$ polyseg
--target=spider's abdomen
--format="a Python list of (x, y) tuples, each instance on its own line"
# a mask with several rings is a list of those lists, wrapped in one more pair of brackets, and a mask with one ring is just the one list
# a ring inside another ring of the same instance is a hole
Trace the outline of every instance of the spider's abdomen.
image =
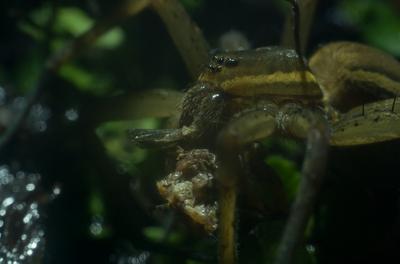
[(326, 45), (319, 49), (310, 59), (309, 65), (321, 86), (326, 101), (338, 110), (345, 112), (359, 105), (388, 98), (392, 98), (400, 94), (400, 63), (394, 58), (380, 50), (361, 44), (350, 42), (335, 42)]
[(208, 66), (199, 77), (199, 81), (209, 83), (221, 88), (225, 92), (230, 95), (247, 97), (268, 96), (269, 98), (294, 99), (313, 102), (321, 100), (322, 94), (317, 82), (312, 73), (306, 69), (300, 62), (297, 53), (293, 50), (280, 47), (266, 47), (253, 50), (226, 52), (213, 56)]

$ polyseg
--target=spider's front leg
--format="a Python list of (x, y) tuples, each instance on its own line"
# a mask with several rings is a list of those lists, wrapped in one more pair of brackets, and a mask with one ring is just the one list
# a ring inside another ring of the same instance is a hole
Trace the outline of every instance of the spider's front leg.
[(307, 137), (307, 147), (302, 169), (302, 176), (295, 200), (292, 206), (288, 221), (285, 228), (277, 253), (276, 264), (287, 264), (291, 263), (297, 246), (303, 235), (308, 221), (314, 207), (323, 177), (326, 163), (329, 138), (328, 124), (322, 112), (318, 110), (313, 111), (309, 109), (305, 109), (298, 105), (294, 104), (287, 104), (282, 108), (277, 117), (278, 125), (283, 132), (295, 137)]
[(238, 183), (242, 170), (240, 154), (244, 146), (250, 143), (270, 136), (275, 130), (276, 105), (269, 103), (263, 104), (259, 107), (241, 113), (230, 121), (219, 133), (217, 137), (217, 156), (220, 162), (217, 170), (216, 177), (219, 189), (219, 199), (218, 203), (219, 209), (218, 225), (219, 241), (219, 257), (220, 263), (229, 264), (235, 263), (237, 258), (235, 236), (235, 213), (237, 190)]
[(211, 145), (208, 138), (214, 134), (218, 127), (222, 116), (225, 103), (224, 94), (217, 88), (209, 84), (199, 82), (192, 86), (185, 94), (182, 101), (181, 106), (182, 113), (180, 117), (178, 128), (166, 129), (132, 129), (128, 130), (128, 137), (137, 145), (144, 148), (166, 148), (178, 145), (184, 146), (188, 145), (192, 147), (194, 146), (203, 145), (203, 147)]

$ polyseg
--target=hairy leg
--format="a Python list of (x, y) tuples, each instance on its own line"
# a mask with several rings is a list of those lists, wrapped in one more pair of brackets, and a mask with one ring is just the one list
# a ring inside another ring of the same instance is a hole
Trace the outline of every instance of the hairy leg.
[[(179, 122), (179, 128), (171, 129), (132, 129), (128, 130), (128, 135), (131, 140), (139, 146), (144, 147), (167, 148), (184, 142), (196, 145), (198, 139), (204, 138), (208, 141), (207, 135), (212, 135), (220, 120), (225, 103), (224, 95), (219, 90), (214, 87), (200, 83), (196, 84), (187, 91), (181, 100), (181, 106), (174, 107), (174, 110), (180, 109), (182, 111)], [(142, 100), (149, 100), (143, 104), (139, 104), (139, 108), (144, 110), (143, 114), (147, 112), (162, 115), (162, 113), (173, 113), (173, 111), (166, 109), (162, 109), (164, 105), (170, 105), (170, 101), (175, 99), (176, 95), (166, 98), (163, 96), (153, 96), (144, 96)], [(154, 103), (146, 109), (144, 109), (149, 103)], [(169, 99), (166, 101), (162, 100)]]
[(273, 106), (260, 109), (249, 110), (236, 117), (226, 125), (219, 134), (217, 138), (217, 156), (220, 160), (216, 175), (216, 178), (219, 189), (219, 199), (218, 203), (219, 209), (218, 227), (219, 259), (220, 263), (227, 264), (235, 263), (237, 256), (236, 251), (235, 228), (235, 212), (238, 180), (241, 174), (241, 164), (240, 153), (244, 146), (250, 143), (270, 136), (275, 131), (275, 118), (276, 108)]
[(331, 145), (340, 146), (347, 146), (367, 144), (391, 140), (400, 138), (400, 101), (393, 98), (367, 104), (354, 108), (345, 114), (339, 116), (339, 120), (332, 124), (332, 136), (330, 142)]

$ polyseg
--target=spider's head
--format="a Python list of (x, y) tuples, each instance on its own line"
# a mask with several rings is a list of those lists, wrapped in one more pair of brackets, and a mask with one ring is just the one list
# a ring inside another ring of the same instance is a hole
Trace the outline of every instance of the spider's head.
[(270, 99), (297, 99), (308, 102), (313, 101), (320, 101), (322, 97), (320, 89), (312, 73), (302, 65), (298, 55), (295, 50), (278, 47), (264, 47), (252, 50), (223, 52), (213, 55), (206, 69), (200, 74), (199, 81), (208, 83), (223, 90), (226, 94), (238, 97), (267, 97)]

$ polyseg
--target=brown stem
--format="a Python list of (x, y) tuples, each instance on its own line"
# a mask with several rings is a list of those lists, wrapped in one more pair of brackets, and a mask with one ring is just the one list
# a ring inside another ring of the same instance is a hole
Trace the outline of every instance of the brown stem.
[(168, 31), (183, 59), (189, 72), (194, 79), (197, 78), (204, 66), (208, 61), (208, 56), (209, 46), (204, 38), (202, 33), (196, 24), (191, 19), (181, 4), (175, 0), (152, 0), (152, 5), (154, 9), (160, 16), (166, 26)]
[(219, 260), (221, 264), (232, 264), (236, 263), (236, 252), (235, 225), (236, 205), (237, 191), (236, 184), (231, 184), (228, 186), (220, 186), (219, 191), (219, 212), (218, 227), (219, 225), (218, 233), (219, 245), (218, 243)]
[(291, 209), (290, 215), (280, 243), (278, 249), (277, 256), (275, 264), (288, 264), (292, 263), (299, 241), (303, 239), (305, 229), (316, 202), (316, 198), (319, 192), (324, 173), (327, 156), (328, 142), (327, 127), (325, 123), (322, 123), (311, 129), (308, 134), (306, 155), (303, 163), (302, 176), (296, 197)]
[[(310, 33), (311, 26), (313, 21), (314, 15), (318, 0), (299, 0), (300, 18), (300, 23), (299, 27), (300, 33), (300, 44), (302, 54), (307, 50), (307, 46)], [(291, 48), (295, 48), (295, 42), (293, 30), (293, 15), (289, 12), (286, 18), (284, 29), (281, 40), (281, 45), (285, 47)]]
[(102, 20), (98, 21), (93, 27), (84, 33), (68, 45), (67, 45), (59, 51), (54, 54), (47, 62), (46, 67), (55, 72), (64, 64), (69, 61), (75, 57), (83, 50), (94, 43), (99, 37), (105, 33), (112, 27), (116, 24), (123, 20), (127, 18), (135, 15), (140, 12), (148, 6), (151, 0), (128, 0), (120, 6), (112, 13), (107, 17)]
[(162, 118), (179, 117), (179, 106), (183, 96), (183, 93), (175, 90), (159, 89), (149, 89), (149, 90), (137, 92), (130, 92), (112, 97), (92, 99), (84, 107), (83, 114), (84, 112), (87, 116), (86, 120), (92, 124), (95, 127), (101, 123), (110, 121), (129, 120), (149, 117), (158, 118)]

